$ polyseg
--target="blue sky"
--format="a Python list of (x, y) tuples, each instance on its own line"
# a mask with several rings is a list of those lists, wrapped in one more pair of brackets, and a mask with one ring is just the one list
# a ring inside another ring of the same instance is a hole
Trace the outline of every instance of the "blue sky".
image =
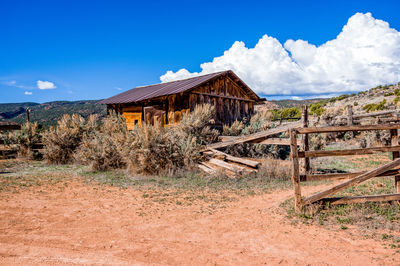
[[(135, 87), (160, 82), (160, 77), (170, 70), (174, 72), (184, 68), (191, 72), (202, 72), (200, 64), (212, 61), (231, 48), (235, 41), (243, 41), (246, 47), (254, 47), (265, 34), (278, 40), (283, 45), (288, 39), (305, 40), (317, 47), (336, 38), (351, 17), (358, 12), (365, 13), (371, 11), (373, 18), (388, 22), (392, 29), (400, 30), (399, 1), (249, 1), (117, 1), (13, 1), (1, 0), (0, 8), (0, 102), (42, 102), (60, 100), (100, 99), (114, 95), (122, 91)], [(249, 80), (258, 86), (258, 92), (274, 98), (288, 98), (298, 95), (331, 94), (334, 90), (327, 83), (320, 86), (327, 87), (326, 91), (313, 91), (301, 93), (282, 87), (283, 96), (279, 96), (279, 89), (268, 90), (268, 80), (263, 83)], [(394, 81), (398, 76), (397, 72), (388, 74), (388, 78), (382, 81)], [(390, 52), (397, 55), (397, 47), (397, 43)], [(358, 87), (343, 89), (350, 91), (362, 89)], [(289, 87), (296, 87), (295, 81), (290, 81)], [(38, 87), (38, 81), (43, 81), (48, 83)], [(375, 83), (372, 81), (364, 86)]]

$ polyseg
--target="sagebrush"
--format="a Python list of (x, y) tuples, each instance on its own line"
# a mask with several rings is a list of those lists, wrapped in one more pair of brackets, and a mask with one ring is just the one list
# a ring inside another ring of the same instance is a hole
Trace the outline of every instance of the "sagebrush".
[(126, 162), (121, 151), (121, 149), (127, 141), (127, 130), (124, 118), (114, 112), (112, 112), (103, 120), (101, 125), (95, 130), (84, 134), (81, 142), (74, 155), (75, 160), (80, 163), (90, 166), (91, 169), (97, 171), (102, 171), (115, 168), (122, 168), (125, 166)]
[(66, 114), (57, 122), (57, 126), (51, 127), (43, 133), (43, 142), (45, 146), (43, 153), (44, 158), (50, 163), (63, 164), (72, 163), (74, 160), (74, 153), (81, 144), (83, 138), (97, 129), (97, 117), (92, 115), (86, 120), (81, 116), (76, 114), (70, 115)]

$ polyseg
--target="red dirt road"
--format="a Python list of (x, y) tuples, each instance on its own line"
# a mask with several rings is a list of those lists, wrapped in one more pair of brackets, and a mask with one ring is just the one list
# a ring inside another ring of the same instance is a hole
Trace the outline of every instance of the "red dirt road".
[[(291, 191), (274, 192), (270, 194), (246, 197), (240, 200), (221, 204), (216, 208), (203, 201), (195, 201), (191, 204), (155, 201), (149, 197), (143, 197), (144, 192), (131, 189), (125, 190), (103, 186), (86, 185), (75, 181), (67, 186), (57, 185), (25, 189), (18, 193), (0, 193), (0, 263), (4, 265), (17, 264), (23, 265), (98, 264), (129, 265), (136, 264), (171, 265), (173, 264), (208, 265), (310, 264), (325, 265), (395, 265), (400, 263), (400, 254), (394, 254), (393, 250), (384, 248), (380, 242), (353, 236), (353, 229), (332, 231), (321, 227), (302, 224), (293, 225), (277, 207), (283, 201), (291, 196)], [(307, 187), (306, 190), (317, 190), (319, 187)]]

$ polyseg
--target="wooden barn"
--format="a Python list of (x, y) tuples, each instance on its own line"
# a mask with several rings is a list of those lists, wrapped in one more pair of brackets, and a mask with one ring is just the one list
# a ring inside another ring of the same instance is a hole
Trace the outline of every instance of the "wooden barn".
[(241, 120), (244, 118), (249, 118), (254, 112), (254, 105), (265, 100), (261, 98), (254, 92), (235, 74), (231, 71), (224, 71), (182, 80), (135, 88), (99, 102), (107, 105), (107, 110), (114, 110), (122, 115), (126, 119), (127, 123), (128, 129), (132, 129), (136, 123), (139, 125), (144, 122), (152, 124), (159, 123), (165, 126), (168, 126), (179, 122), (183, 114), (192, 111), (197, 104), (209, 103), (216, 107), (215, 125), (220, 127), (225, 124), (229, 125), (236, 120)]

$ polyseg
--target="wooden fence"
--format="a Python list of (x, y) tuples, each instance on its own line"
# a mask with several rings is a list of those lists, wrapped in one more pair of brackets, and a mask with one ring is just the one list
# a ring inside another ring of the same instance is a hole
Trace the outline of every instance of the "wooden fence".
[[(305, 114), (305, 119), (303, 119), (303, 128), (293, 128), (289, 129), (292, 164), (292, 180), (294, 188), (295, 207), (298, 211), (304, 206), (318, 201), (329, 202), (332, 204), (338, 204), (364, 202), (375, 201), (387, 201), (400, 200), (400, 169), (397, 168), (400, 166), (399, 154), (400, 150), (398, 135), (398, 129), (400, 129), (400, 124), (361, 125), (356, 125), (307, 128), (307, 114)], [(310, 151), (308, 145), (308, 134), (360, 131), (370, 131), (372, 130), (390, 130), (391, 138), (391, 146), (366, 148), (362, 149), (323, 150)], [(366, 171), (354, 173), (316, 174), (317, 175), (310, 174), (310, 168), (309, 159), (315, 157), (338, 156), (373, 154), (379, 152), (391, 152), (393, 156), (393, 161), (370, 171)], [(397, 194), (378, 195), (368, 196), (344, 197), (326, 198), (326, 197), (344, 189), (350, 187), (377, 176), (394, 176), (395, 180), (395, 185)], [(346, 178), (352, 178), (342, 183), (308, 197), (302, 199), (301, 190), (301, 181), (337, 179), (343, 179)], [(303, 136), (300, 150), (298, 150), (298, 135)], [(304, 161), (303, 169), (303, 174), (300, 173), (300, 158)]]

